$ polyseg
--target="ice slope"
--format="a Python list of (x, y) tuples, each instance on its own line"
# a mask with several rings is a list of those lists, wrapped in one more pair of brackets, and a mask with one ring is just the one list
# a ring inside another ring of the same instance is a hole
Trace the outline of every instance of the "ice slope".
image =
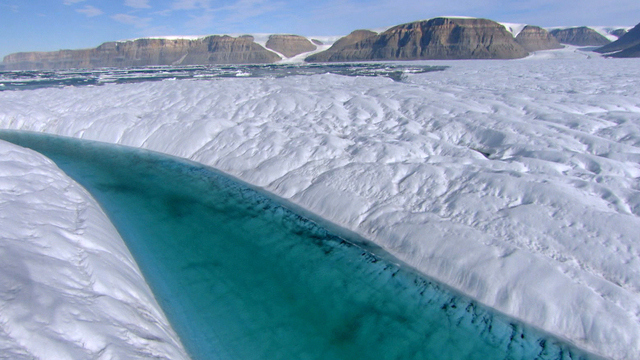
[(639, 64), (637, 60), (579, 59), (584, 55), (566, 51), (555, 60), (428, 62), (452, 66), (445, 72), (410, 75), (404, 83), (384, 78), (359, 78), (328, 75), (274, 79), (227, 79), (211, 81), (179, 81), (0, 93), (0, 125), (5, 128), (41, 131), (137, 146), (173, 154), (211, 165), (281, 196), (378, 243), (401, 260), (496, 309), (569, 340), (589, 350), (616, 359), (640, 359), (640, 123)]
[(21, 359), (184, 359), (188, 358), (118, 233), (97, 204), (85, 190), (65, 175), (49, 160), (35, 152), (0, 141), (0, 358), (16, 360)]
[(559, 49), (545, 50), (537, 51), (530, 53), (530, 55), (523, 59), (519, 59), (515, 61), (529, 61), (534, 60), (538, 61), (543, 60), (561, 60), (603, 58), (603, 55), (578, 46), (563, 44), (563, 48)]

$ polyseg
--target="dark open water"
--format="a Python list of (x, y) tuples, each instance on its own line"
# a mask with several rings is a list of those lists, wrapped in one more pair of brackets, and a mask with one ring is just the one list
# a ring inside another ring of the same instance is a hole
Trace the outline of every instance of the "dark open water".
[(290, 76), (306, 76), (322, 74), (334, 74), (346, 76), (376, 76), (387, 77), (400, 82), (409, 74), (414, 74), (446, 70), (446, 66), (407, 65), (375, 63), (371, 64), (352, 63), (350, 64), (279, 64), (257, 65), (212, 65), (190, 66), (158, 66), (139, 68), (110, 68), (78, 70), (16, 71), (0, 71), (0, 91), (13, 90), (31, 90), (41, 88), (73, 86), (98, 86), (111, 83), (117, 84), (154, 81), (179, 80), (201, 80), (221, 78), (240, 78), (244, 77), (279, 78)]
[(162, 307), (193, 359), (283, 359), (410, 359), (451, 360), (470, 359), (487, 360), (512, 359), (593, 359), (567, 344), (485, 308), (405, 267), (353, 244), (349, 238), (336, 236), (316, 223), (291, 211), (279, 201), (210, 168), (144, 150), (40, 134), (0, 131), (1, 138), (43, 153), (93, 194), (120, 232)]

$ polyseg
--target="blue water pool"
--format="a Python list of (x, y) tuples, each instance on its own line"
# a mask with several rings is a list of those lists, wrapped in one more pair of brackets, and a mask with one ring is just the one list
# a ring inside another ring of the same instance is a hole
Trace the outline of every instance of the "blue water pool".
[(116, 226), (134, 256), (164, 311), (193, 359), (456, 359), (593, 359), (569, 345), (481, 306), (397, 263), (382, 253), (374, 254), (348, 237), (335, 235), (316, 223), (291, 211), (284, 203), (212, 169), (148, 151), (100, 143), (33, 133), (0, 131), (0, 138), (31, 148), (51, 158), (62, 169), (91, 192)]

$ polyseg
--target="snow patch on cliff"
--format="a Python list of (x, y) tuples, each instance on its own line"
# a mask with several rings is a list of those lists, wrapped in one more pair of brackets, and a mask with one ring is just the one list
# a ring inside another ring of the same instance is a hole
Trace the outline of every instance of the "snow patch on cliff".
[(518, 36), (518, 34), (528, 25), (526, 24), (512, 23), (500, 22), (501, 25), (505, 27), (506, 30), (510, 32), (513, 36), (514, 38)]

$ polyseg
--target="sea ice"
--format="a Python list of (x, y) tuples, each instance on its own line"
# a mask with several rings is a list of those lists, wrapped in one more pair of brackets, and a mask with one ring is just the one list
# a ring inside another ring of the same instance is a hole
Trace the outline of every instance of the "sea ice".
[(328, 74), (277, 79), (221, 79), (213, 81), (179, 81), (0, 93), (0, 123), (3, 128), (33, 130), (142, 147), (208, 164), (274, 193), (371, 240), (416, 269), (496, 309), (570, 341), (586, 349), (616, 359), (640, 359), (640, 243), (640, 95), (637, 87), (640, 71), (637, 60), (588, 59), (575, 49), (564, 49), (554, 55), (514, 61), (464, 61), (427, 63), (452, 66), (444, 72), (408, 75), (404, 83), (385, 78), (355, 78)]

